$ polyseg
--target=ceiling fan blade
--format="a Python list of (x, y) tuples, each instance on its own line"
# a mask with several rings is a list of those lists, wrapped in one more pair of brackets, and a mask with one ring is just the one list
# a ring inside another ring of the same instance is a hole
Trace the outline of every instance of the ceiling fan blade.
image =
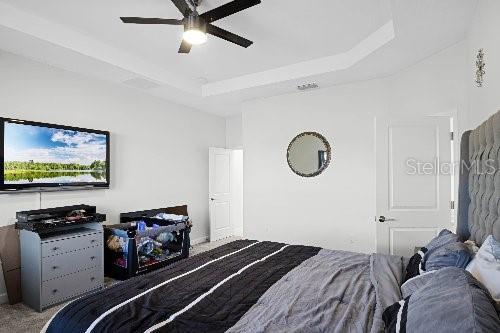
[(183, 15), (184, 16), (186, 17), (187, 15), (192, 13), (192, 10), (186, 2), (185, 0), (171, 0), (173, 3)]
[(144, 24), (158, 24), (177, 25), (181, 25), (183, 24), (183, 20), (172, 19), (152, 18), (130, 17), (120, 17), (123, 23)]
[(238, 45), (246, 48), (253, 44), (253, 42), (249, 40), (228, 31), (210, 24), (207, 27), (207, 33)]
[(210, 23), (218, 20), (238, 12), (259, 4), (261, 3), (261, 0), (235, 0), (226, 4), (211, 10), (200, 15), (207, 23)]
[(182, 53), (186, 54), (190, 52), (192, 45), (188, 43), (184, 40), (183, 40), (180, 46), (178, 53)]

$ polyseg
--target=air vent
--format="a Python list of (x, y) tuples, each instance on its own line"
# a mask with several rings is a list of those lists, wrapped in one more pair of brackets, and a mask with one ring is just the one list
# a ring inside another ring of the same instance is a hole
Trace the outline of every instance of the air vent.
[(159, 87), (161, 86), (161, 84), (157, 82), (147, 79), (139, 77), (134, 78), (123, 81), (123, 84), (136, 88), (146, 90)]
[(318, 87), (320, 86), (316, 83), (309, 83), (305, 84), (297, 86), (298, 90), (303, 91), (314, 89), (320, 88)]

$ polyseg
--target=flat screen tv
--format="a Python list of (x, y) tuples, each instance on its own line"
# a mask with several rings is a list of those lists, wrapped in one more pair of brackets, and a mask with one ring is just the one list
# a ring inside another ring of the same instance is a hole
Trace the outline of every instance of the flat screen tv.
[(78, 187), (109, 188), (110, 160), (109, 132), (51, 124), (4, 118), (0, 118), (0, 191), (14, 191), (23, 190), (69, 188)]

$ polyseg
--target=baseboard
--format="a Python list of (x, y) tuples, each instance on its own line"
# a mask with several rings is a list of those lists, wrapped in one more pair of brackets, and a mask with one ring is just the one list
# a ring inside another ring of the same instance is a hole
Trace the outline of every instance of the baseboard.
[(8, 298), (7, 293), (2, 293), (4, 294), (0, 294), (0, 304), (4, 304), (8, 303)]
[(209, 238), (210, 237), (206, 236), (204, 237), (197, 238), (195, 239), (191, 239), (191, 245), (195, 245), (208, 242)]
[[(191, 239), (191, 245), (196, 245), (204, 243), (209, 242), (209, 236), (204, 236), (206, 237), (195, 238), (197, 239)], [(242, 228), (234, 231), (234, 236), (241, 237), (243, 237), (243, 230)]]
[(235, 236), (239, 237), (243, 237), (243, 227), (239, 228), (235, 228), (233, 232)]

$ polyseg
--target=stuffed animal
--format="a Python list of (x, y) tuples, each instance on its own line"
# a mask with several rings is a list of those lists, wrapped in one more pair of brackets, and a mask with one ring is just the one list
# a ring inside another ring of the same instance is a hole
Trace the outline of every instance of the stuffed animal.
[(85, 217), (86, 213), (86, 211), (84, 210), (73, 210), (67, 215), (65, 219), (68, 221), (77, 221)]
[(164, 232), (159, 234), (156, 239), (157, 241), (163, 244), (168, 243), (174, 240), (174, 236), (172, 233), (168, 232)]
[(147, 237), (140, 239), (138, 242), (137, 248), (139, 253), (146, 255), (151, 254), (154, 249), (158, 247), (161, 248), (162, 244)]
[(110, 235), (112, 236), (109, 236), (106, 242), (107, 247), (111, 250), (117, 252), (126, 252), (126, 244), (124, 239), (115, 235)]

